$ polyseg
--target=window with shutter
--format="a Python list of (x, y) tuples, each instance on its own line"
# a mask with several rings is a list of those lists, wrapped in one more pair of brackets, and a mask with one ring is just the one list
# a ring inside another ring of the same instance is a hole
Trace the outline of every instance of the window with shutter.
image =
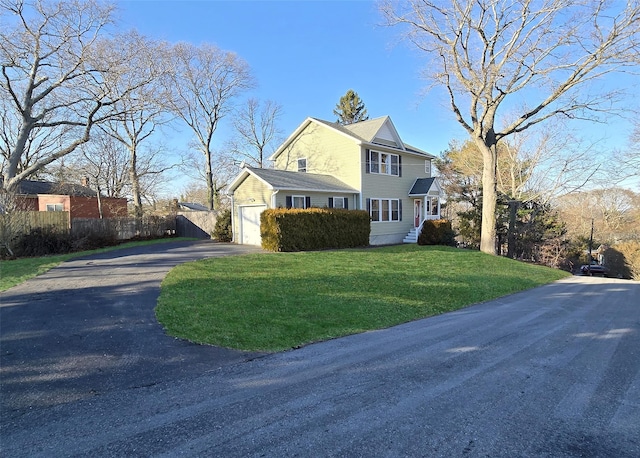
[(367, 149), (366, 160), (366, 173), (388, 175), (397, 176), (401, 176), (401, 158), (399, 155), (388, 153), (384, 153), (368, 150)]
[(348, 198), (340, 197), (330, 197), (329, 200), (329, 208), (333, 208), (346, 209), (348, 208)]

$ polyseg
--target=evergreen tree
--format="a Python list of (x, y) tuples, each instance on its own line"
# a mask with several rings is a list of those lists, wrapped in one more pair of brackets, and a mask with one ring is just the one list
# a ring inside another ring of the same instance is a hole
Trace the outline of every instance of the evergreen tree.
[(364, 103), (360, 98), (357, 93), (350, 89), (349, 89), (343, 97), (341, 97), (339, 102), (333, 112), (338, 118), (336, 122), (342, 125), (350, 124), (369, 119)]

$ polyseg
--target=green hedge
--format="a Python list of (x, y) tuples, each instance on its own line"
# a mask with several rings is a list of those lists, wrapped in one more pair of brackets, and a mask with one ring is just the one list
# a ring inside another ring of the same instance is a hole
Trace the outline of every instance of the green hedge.
[(267, 250), (284, 252), (317, 250), (335, 248), (348, 248), (369, 246), (370, 218), (366, 211), (322, 208), (298, 209), (278, 209), (265, 210), (261, 215), (261, 227), (262, 247)]
[(456, 246), (455, 233), (452, 228), (451, 222), (449, 220), (442, 219), (438, 220), (425, 220), (422, 226), (421, 232), (418, 236), (418, 245), (437, 245)]

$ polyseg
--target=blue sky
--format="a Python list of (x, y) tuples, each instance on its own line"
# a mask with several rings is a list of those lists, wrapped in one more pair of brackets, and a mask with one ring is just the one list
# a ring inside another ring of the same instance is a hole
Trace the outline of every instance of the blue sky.
[[(286, 138), (308, 116), (334, 121), (333, 108), (348, 89), (354, 89), (363, 100), (371, 118), (390, 115), (403, 141), (436, 155), (443, 151), (452, 139), (466, 139), (466, 133), (453, 117), (444, 94), (437, 90), (424, 94), (425, 82), (418, 77), (425, 61), (423, 56), (399, 41), (400, 30), (381, 26), (382, 19), (374, 0), (328, 1), (170, 1), (118, 0), (121, 29), (135, 28), (144, 35), (173, 42), (186, 41), (196, 44), (209, 41), (224, 50), (235, 52), (248, 63), (259, 86), (247, 95), (263, 100), (273, 100), (284, 108), (278, 124)], [(582, 125), (584, 135), (599, 141), (598, 149), (607, 153), (626, 144), (629, 131), (629, 123), (619, 118), (612, 118), (610, 124)], [(228, 123), (222, 123), (215, 137), (216, 146), (220, 147), (232, 135)], [(188, 138), (181, 143), (186, 151)]]
[[(335, 121), (333, 111), (341, 96), (349, 89), (355, 90), (366, 104), (370, 118), (387, 115), (391, 117), (404, 141), (434, 154), (445, 149), (450, 139), (464, 137), (464, 132), (452, 119), (444, 104), (434, 94), (425, 99), (420, 95), (424, 82), (419, 80), (420, 59), (418, 55), (403, 45), (396, 46), (398, 31), (379, 26), (381, 18), (373, 1), (121, 1), (117, 3), (120, 7), (121, 28), (134, 28), (148, 36), (173, 42), (188, 41), (195, 44), (210, 42), (227, 51), (234, 51), (248, 63), (259, 85), (250, 94), (262, 100), (272, 100), (282, 105), (284, 113), (278, 124), (287, 137), (308, 116)], [(217, 135), (219, 144), (230, 134), (223, 125)]]

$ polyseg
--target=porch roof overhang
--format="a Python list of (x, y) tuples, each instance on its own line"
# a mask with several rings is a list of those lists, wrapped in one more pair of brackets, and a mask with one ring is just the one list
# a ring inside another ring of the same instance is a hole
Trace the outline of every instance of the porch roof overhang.
[(410, 197), (414, 197), (427, 196), (430, 191), (437, 191), (440, 195), (440, 189), (434, 176), (429, 178), (417, 178), (408, 194)]

